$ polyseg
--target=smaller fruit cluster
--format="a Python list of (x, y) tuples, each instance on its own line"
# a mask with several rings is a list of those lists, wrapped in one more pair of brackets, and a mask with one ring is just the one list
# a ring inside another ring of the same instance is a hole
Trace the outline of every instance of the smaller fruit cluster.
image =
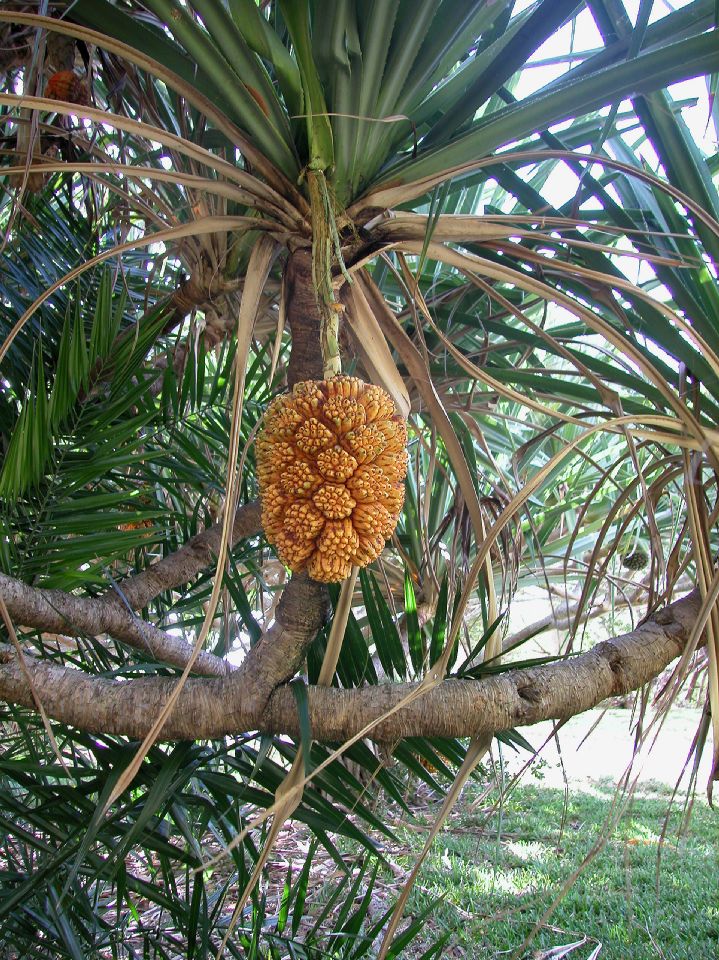
[(339, 582), (348, 576), (353, 565), (365, 566), (378, 557), (396, 525), (403, 502), (407, 457), (407, 422), (397, 413), (391, 397), (381, 388), (353, 377), (339, 376), (325, 381), (306, 381), (296, 384), (292, 393), (275, 398), (268, 409), (263, 430), (257, 439), (257, 463), (264, 531), (283, 563), (295, 572), (306, 569), (313, 579), (323, 582)]
[(89, 106), (89, 96), (88, 89), (79, 76), (72, 70), (62, 70), (53, 74), (49, 79), (45, 88), (45, 94), (46, 98)]

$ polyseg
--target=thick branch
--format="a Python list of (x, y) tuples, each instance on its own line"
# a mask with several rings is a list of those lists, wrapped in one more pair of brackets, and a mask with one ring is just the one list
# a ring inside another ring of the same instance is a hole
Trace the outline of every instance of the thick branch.
[(274, 690), (294, 677), (303, 663), (307, 649), (329, 616), (329, 597), (325, 586), (309, 578), (306, 573), (294, 574), (283, 590), (275, 615), (275, 622), (251, 649), (238, 671), (233, 675), (231, 687), (235, 691), (241, 690), (245, 708), (254, 710), (256, 716), (260, 716)]
[[(162, 592), (187, 583), (211, 564), (218, 557), (222, 528), (221, 524), (216, 523), (190, 539), (179, 549), (141, 572), (121, 582), (118, 587), (122, 592), (122, 599), (115, 591), (109, 592), (102, 597), (102, 602), (114, 608), (127, 604), (134, 610), (141, 609)], [(237, 508), (229, 546), (234, 546), (240, 539), (257, 534), (261, 531), (260, 514), (260, 505), (258, 501), (253, 501)]]
[[(544, 666), (513, 670), (477, 681), (448, 680), (374, 728), (372, 738), (392, 742), (406, 736), (475, 737), (553, 719), (561, 721), (591, 708), (609, 697), (624, 695), (654, 679), (681, 653), (691, 633), (702, 602), (696, 592), (658, 612), (633, 631), (598, 644), (585, 654)], [(336, 742), (347, 739), (375, 718), (397, 706), (417, 684), (378, 686), (378, 697), (363, 697), (365, 690), (332, 690), (331, 695), (317, 687), (309, 691), (310, 719), (315, 737)], [(282, 724), (289, 734), (299, 730), (284, 688), (273, 697), (263, 717), (263, 727), (274, 732), (285, 717), (292, 719), (292, 725)]]
[[(681, 653), (700, 611), (700, 596), (694, 592), (655, 614), (634, 631), (601, 643), (579, 657), (540, 667), (511, 671), (481, 680), (447, 680), (375, 727), (371, 736), (388, 742), (406, 736), (476, 736), (551, 719), (565, 719), (590, 708), (608, 697), (625, 694), (652, 680)], [(50, 717), (86, 730), (143, 737), (175, 681), (157, 678), (120, 682), (90, 677), (80, 672), (27, 657), (35, 689)], [(206, 739), (258, 729), (271, 733), (298, 733), (297, 707), (291, 690), (284, 686), (275, 690), (265, 708), (259, 705), (249, 682), (241, 682), (241, 669), (225, 679), (190, 678), (161, 735), (165, 739)], [(395, 706), (417, 686), (411, 683), (351, 689), (312, 688), (308, 691), (310, 716), (314, 738), (324, 741), (344, 741)], [(33, 694), (11, 649), (6, 648), (0, 671), (0, 698), (34, 708)]]
[[(163, 631), (132, 614), (124, 605), (106, 603), (99, 599), (78, 597), (59, 590), (47, 590), (35, 588), (0, 573), (0, 593), (14, 622), (19, 625), (59, 633), (92, 636), (106, 634), (148, 654), (160, 662), (183, 668), (188, 661), (191, 649), (188, 643)], [(206, 652), (200, 652), (194, 666), (195, 672), (207, 676), (226, 676), (231, 668), (224, 660)]]

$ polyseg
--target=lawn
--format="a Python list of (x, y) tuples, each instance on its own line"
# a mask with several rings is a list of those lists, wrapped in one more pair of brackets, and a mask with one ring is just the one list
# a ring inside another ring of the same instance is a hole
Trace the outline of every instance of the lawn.
[[(682, 820), (681, 801), (673, 806), (664, 843), (659, 843), (672, 790), (661, 783), (642, 783), (608, 842), (581, 874), (538, 935), (525, 957), (560, 957), (568, 954), (548, 950), (584, 940), (571, 954), (573, 960), (657, 960), (710, 960), (719, 956), (719, 874), (716, 867), (719, 844), (719, 816), (699, 797), (685, 831), (678, 835)], [(447, 956), (480, 958), (510, 957), (559, 892), (566, 878), (578, 868), (597, 840), (614, 798), (614, 782), (600, 780), (586, 792), (533, 785), (519, 786), (507, 797), (500, 810), (472, 808), (481, 798), (480, 786), (469, 787), (427, 859), (410, 909), (417, 911), (439, 895), (445, 899), (432, 914), (431, 934), (453, 929)], [(398, 866), (409, 867), (423, 843), (424, 831), (399, 826), (397, 831), (404, 845), (392, 858)]]

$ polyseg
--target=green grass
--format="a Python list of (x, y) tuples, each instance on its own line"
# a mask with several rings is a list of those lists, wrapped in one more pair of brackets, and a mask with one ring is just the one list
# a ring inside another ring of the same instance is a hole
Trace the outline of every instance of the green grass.
[[(408, 915), (440, 895), (445, 900), (432, 914), (432, 933), (453, 929), (451, 944), (459, 951), (449, 955), (481, 958), (509, 957), (520, 945), (573, 870), (577, 869), (598, 838), (614, 797), (614, 785), (600, 785), (588, 794), (574, 789), (566, 800), (563, 790), (521, 785), (507, 798), (501, 811), (470, 810), (480, 788), (471, 786), (426, 861)], [(542, 957), (542, 951), (587, 937), (587, 943), (571, 952), (572, 960), (586, 960), (600, 942), (599, 960), (701, 960), (719, 957), (719, 872), (716, 867), (719, 848), (719, 814), (711, 810), (703, 798), (697, 800), (687, 831), (678, 839), (682, 804), (675, 804), (658, 863), (659, 842), (670, 794), (666, 787), (656, 786), (637, 794), (606, 845), (576, 881), (524, 957)], [(424, 838), (422, 832), (398, 829), (406, 852), (419, 852)], [(395, 858), (404, 866), (413, 862), (409, 855)]]

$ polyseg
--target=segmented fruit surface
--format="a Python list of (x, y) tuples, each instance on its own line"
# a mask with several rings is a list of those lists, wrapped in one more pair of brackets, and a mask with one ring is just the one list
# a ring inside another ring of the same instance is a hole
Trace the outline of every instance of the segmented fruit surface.
[(643, 569), (648, 565), (649, 557), (646, 551), (640, 547), (630, 552), (626, 553), (622, 555), (622, 565), (626, 568), (634, 571)]
[(392, 398), (382, 389), (354, 377), (340, 376), (324, 381), (306, 381), (296, 384), (292, 393), (277, 397), (270, 405), (257, 444), (257, 466), (260, 489), (263, 529), (284, 564), (294, 571), (308, 570), (310, 576), (321, 582), (339, 582), (348, 576), (353, 565), (366, 566), (378, 557), (396, 525), (403, 504), (407, 435), (406, 422), (396, 411)]
[(71, 70), (63, 70), (55, 73), (49, 78), (45, 90), (45, 96), (50, 99), (88, 105), (89, 101), (88, 91), (86, 86), (75, 72)]

